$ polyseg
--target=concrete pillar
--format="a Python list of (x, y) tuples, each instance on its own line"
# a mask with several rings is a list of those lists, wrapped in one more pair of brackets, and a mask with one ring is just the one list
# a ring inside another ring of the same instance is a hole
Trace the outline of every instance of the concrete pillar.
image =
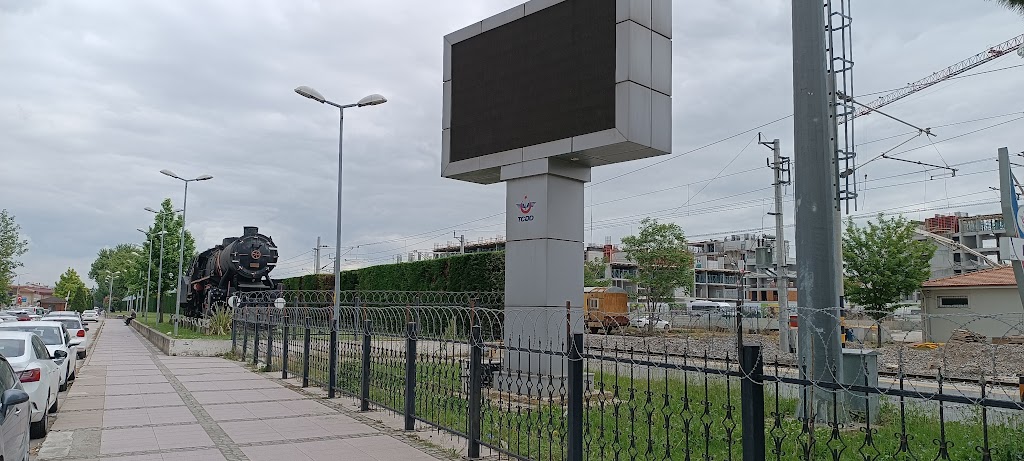
[[(541, 353), (516, 352), (516, 348), (537, 351), (564, 351), (568, 334), (582, 332), (584, 225), (583, 186), (590, 178), (590, 168), (555, 159), (541, 159), (501, 168), (501, 180), (506, 182), (506, 268), (504, 341), (508, 349), (505, 365), (513, 375), (517, 372), (542, 375), (534, 385), (546, 386), (549, 374), (554, 380), (566, 373), (565, 357)], [(572, 320), (567, 323), (567, 301), (571, 307)], [(499, 387), (504, 387), (503, 380), (498, 379)]]

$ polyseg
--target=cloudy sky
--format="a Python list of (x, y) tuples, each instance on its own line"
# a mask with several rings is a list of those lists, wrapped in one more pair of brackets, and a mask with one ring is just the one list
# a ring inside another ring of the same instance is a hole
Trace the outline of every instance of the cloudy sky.
[[(336, 102), (354, 101), (371, 92), (388, 96), (389, 103), (347, 112), (345, 131), (345, 225), (343, 250), (346, 266), (377, 264), (451, 240), (454, 231), (472, 240), (503, 235), (504, 186), (478, 185), (439, 178), (442, 35), (518, 4), (521, 0), (209, 1), (0, 0), (0, 206), (14, 213), (31, 245), (20, 280), (53, 283), (68, 266), (85, 273), (100, 247), (142, 240), (135, 228), (149, 225), (153, 217), (142, 209), (168, 197), (181, 204), (182, 184), (157, 172), (166, 167), (183, 176), (213, 175), (215, 179), (189, 187), (188, 225), (203, 249), (251, 224), (274, 237), (284, 255), (277, 276), (297, 275), (314, 268), (310, 251), (318, 235), (333, 245), (336, 188), (337, 113), (291, 92), (297, 85), (311, 85)], [(784, 153), (791, 156), (791, 118), (731, 137), (792, 113), (789, 1), (705, 0), (678, 3), (674, 9), (673, 156), (596, 169), (587, 192), (586, 236), (590, 241), (618, 240), (647, 215), (677, 222), (694, 238), (771, 228), (771, 171), (763, 165), (770, 152), (756, 143), (756, 132), (782, 140)], [(962, 164), (955, 178), (911, 164), (878, 159), (857, 172), (869, 176), (856, 215), (902, 210), (914, 219), (948, 211), (998, 213), (995, 153), (998, 146), (1024, 151), (1024, 60), (1011, 54), (975, 70), (991, 72), (947, 82), (888, 107), (888, 112), (921, 127), (934, 127), (933, 144), (917, 137), (895, 151), (900, 157), (935, 164)], [(865, 100), (923, 77), (1024, 32), (1024, 18), (987, 1), (855, 1), (855, 93)], [(862, 163), (908, 139), (909, 128), (875, 114), (857, 120), (856, 133)], [(792, 223), (791, 201), (786, 204), (787, 222)]]

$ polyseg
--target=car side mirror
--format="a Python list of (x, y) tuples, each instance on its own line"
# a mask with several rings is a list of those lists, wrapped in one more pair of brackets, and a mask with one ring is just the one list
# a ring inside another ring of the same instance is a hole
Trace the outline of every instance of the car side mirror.
[(83, 340), (81, 339), (76, 338), (74, 339), (73, 339), (68, 342), (68, 346), (80, 346), (83, 342)]
[(90, 328), (86, 327), (84, 327), (84, 331), (90, 331)]
[(54, 351), (52, 359), (56, 360), (68, 358), (68, 354), (66, 351), (60, 350), (56, 350), (58, 351)]
[(29, 395), (24, 391), (20, 389), (6, 389), (0, 397), (0, 415), (5, 415), (10, 407), (16, 405), (24, 403), (29, 400)]

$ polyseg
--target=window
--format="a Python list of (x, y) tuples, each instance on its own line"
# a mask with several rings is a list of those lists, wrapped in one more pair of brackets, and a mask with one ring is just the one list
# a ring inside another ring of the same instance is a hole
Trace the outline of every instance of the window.
[(0, 361), (0, 386), (5, 390), (14, 388), (16, 381), (13, 370), (10, 366), (7, 361)]
[(33, 337), (32, 340), (32, 345), (36, 355), (37, 359), (47, 359), (52, 358), (48, 350), (42, 341), (39, 337)]
[(968, 308), (968, 296), (938, 296), (938, 308)]
[(25, 341), (21, 339), (12, 339), (0, 339), (0, 353), (5, 357), (18, 357), (25, 354)]

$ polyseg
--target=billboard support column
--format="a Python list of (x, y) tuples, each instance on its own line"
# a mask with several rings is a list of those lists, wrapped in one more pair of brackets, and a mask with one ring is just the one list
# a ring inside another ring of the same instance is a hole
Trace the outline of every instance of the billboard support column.
[[(529, 376), (534, 383), (533, 390), (547, 389), (549, 384), (558, 389), (567, 372), (565, 355), (535, 351), (564, 351), (568, 333), (582, 333), (583, 240), (584, 216), (583, 186), (590, 178), (590, 169), (555, 159), (541, 159), (502, 168), (502, 180), (506, 182), (507, 193), (506, 216), (506, 255), (504, 340), (507, 347), (506, 367), (511, 376)], [(497, 379), (496, 383), (502, 390), (522, 392), (521, 386), (508, 379)], [(566, 302), (570, 305), (570, 319), (566, 319)]]
[[(998, 163), (1000, 178), (1001, 206), (1006, 237), (1020, 238), (1024, 236), (1021, 228), (1022, 224), (1020, 218), (1024, 216), (1018, 209), (1018, 203), (1015, 189), (1014, 178), (1010, 167), (1008, 147), (998, 148)], [(1023, 305), (1024, 303), (1024, 261), (1011, 261), (1018, 290)]]

